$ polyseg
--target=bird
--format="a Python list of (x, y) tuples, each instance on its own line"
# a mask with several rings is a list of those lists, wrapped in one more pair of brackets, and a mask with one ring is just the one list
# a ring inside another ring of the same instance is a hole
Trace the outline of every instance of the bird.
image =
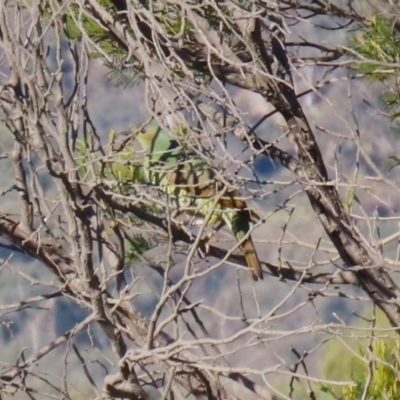
[(238, 242), (254, 280), (263, 279), (263, 271), (254, 244), (250, 235), (251, 214), (244, 200), (240, 198), (237, 190), (228, 187), (222, 181), (218, 180), (215, 172), (203, 158), (181, 145), (171, 133), (163, 128), (155, 121), (135, 125), (132, 130), (145, 152), (144, 169), (144, 175), (147, 181), (160, 189), (174, 199), (176, 206), (187, 212), (203, 219), (209, 217), (207, 223), (211, 225), (219, 223), (220, 227), (227, 225)]

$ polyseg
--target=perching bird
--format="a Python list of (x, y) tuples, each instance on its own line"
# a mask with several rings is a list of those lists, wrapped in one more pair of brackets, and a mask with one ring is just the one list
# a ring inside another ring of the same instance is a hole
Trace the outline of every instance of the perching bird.
[(213, 224), (217, 223), (226, 224), (231, 230), (238, 241), (254, 280), (263, 279), (262, 269), (252, 240), (249, 234), (251, 217), (244, 200), (240, 199), (236, 190), (227, 188), (226, 185), (216, 179), (216, 175), (212, 168), (200, 157), (182, 146), (173, 138), (169, 132), (163, 129), (155, 122), (151, 122), (145, 125), (141, 124), (134, 126), (133, 131), (146, 153), (145, 168), (145, 175), (148, 180), (175, 199), (177, 207), (184, 208), (189, 213), (205, 218), (211, 213), (208, 223)]

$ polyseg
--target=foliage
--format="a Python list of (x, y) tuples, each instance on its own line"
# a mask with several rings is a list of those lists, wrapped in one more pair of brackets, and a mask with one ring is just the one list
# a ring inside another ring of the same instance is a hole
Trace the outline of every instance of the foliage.
[(136, 68), (134, 64), (128, 64), (126, 61), (126, 54), (116, 54), (111, 56), (111, 61), (107, 61), (105, 64), (110, 70), (105, 76), (107, 80), (113, 83), (117, 87), (121, 86), (125, 89), (131, 88), (138, 85), (144, 81), (145, 77), (143, 73), (140, 69)]
[[(357, 72), (362, 74), (373, 80), (377, 80), (383, 82), (388, 83), (388, 90), (380, 96), (383, 103), (389, 110), (391, 120), (397, 123), (400, 116), (400, 95), (399, 86), (397, 82), (400, 76), (399, 71), (394, 65), (400, 63), (400, 32), (393, 23), (383, 16), (379, 14), (374, 14), (370, 19), (369, 24), (365, 24), (358, 33), (349, 36), (352, 49), (357, 55), (361, 62), (353, 66)], [(394, 157), (388, 167), (390, 169), (399, 164), (399, 160)], [(396, 128), (395, 132), (398, 136), (400, 133), (400, 128)]]
[[(345, 386), (342, 389), (325, 386), (321, 388), (324, 392), (329, 393), (336, 399), (351, 400), (359, 400), (365, 392), (366, 398), (371, 400), (392, 399), (400, 398), (400, 386), (399, 382), (400, 366), (400, 360), (398, 356), (400, 349), (400, 341), (394, 338), (390, 339), (375, 339), (370, 346), (359, 346), (358, 351), (358, 356), (351, 354), (344, 345), (334, 346), (335, 350), (336, 360), (332, 360), (327, 366), (326, 374), (328, 378), (345, 379), (349, 379), (355, 383), (351, 385)], [(348, 342), (347, 346), (355, 347)]]
[[(400, 34), (386, 18), (378, 14), (376, 14), (371, 17), (369, 26), (363, 26), (360, 32), (350, 36), (353, 50), (366, 61), (359, 65), (358, 72), (379, 80), (388, 80), (394, 75), (393, 66), (389, 66), (385, 67), (384, 63), (397, 63), (400, 59)], [(380, 63), (368, 63), (368, 61), (377, 61)]]
[(360, 349), (360, 356), (366, 359), (372, 359), (369, 363), (368, 368), (366, 364), (356, 372), (351, 375), (351, 378), (356, 381), (356, 386), (348, 386), (343, 389), (343, 396), (345, 400), (359, 400), (365, 391), (368, 399), (374, 400), (389, 399), (396, 399), (400, 397), (400, 385), (399, 381), (400, 365), (400, 361), (398, 356), (400, 348), (400, 344), (399, 340), (386, 341), (382, 339), (373, 341), (371, 354), (365, 349)]
[[(375, 317), (375, 327), (372, 331), (372, 339), (367, 335), (360, 335), (360, 329), (348, 332), (347, 338), (337, 339), (330, 341), (321, 367), (324, 371), (324, 376), (328, 379), (341, 381), (346, 380), (353, 381), (351, 385), (340, 387), (334, 387), (322, 384), (320, 388), (323, 392), (330, 394), (334, 399), (351, 400), (359, 400), (365, 391), (367, 399), (375, 400), (400, 398), (400, 386), (399, 382), (400, 366), (400, 360), (398, 356), (400, 349), (400, 341), (392, 330), (384, 331), (378, 329), (388, 329), (390, 325), (382, 312), (378, 312)], [(366, 312), (364, 320), (371, 320)], [(383, 332), (384, 337), (380, 336)]]

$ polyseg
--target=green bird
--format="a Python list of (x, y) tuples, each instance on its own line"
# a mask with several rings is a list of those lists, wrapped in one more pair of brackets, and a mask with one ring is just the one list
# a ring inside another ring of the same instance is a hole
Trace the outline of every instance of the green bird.
[(151, 122), (145, 125), (141, 124), (134, 126), (133, 131), (146, 153), (144, 165), (146, 179), (166, 193), (174, 200), (176, 207), (198, 217), (204, 218), (212, 214), (207, 223), (214, 224), (218, 222), (221, 226), (226, 224), (230, 228), (239, 244), (254, 280), (263, 279), (263, 274), (258, 256), (251, 237), (248, 233), (250, 229), (251, 214), (246, 205), (245, 201), (240, 198), (236, 190), (227, 187), (222, 182), (217, 180), (215, 172), (204, 160), (194, 153), (180, 145), (178, 141), (167, 131), (163, 129), (155, 122)]

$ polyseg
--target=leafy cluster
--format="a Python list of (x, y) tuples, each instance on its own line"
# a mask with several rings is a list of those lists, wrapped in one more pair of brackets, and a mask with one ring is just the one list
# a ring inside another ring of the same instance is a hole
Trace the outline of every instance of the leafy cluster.
[[(359, 400), (365, 392), (367, 395), (365, 398), (372, 400), (389, 399), (396, 399), (400, 398), (400, 384), (399, 380), (400, 368), (400, 360), (399, 356), (400, 344), (399, 340), (393, 338), (389, 339), (376, 339), (371, 346), (359, 346), (358, 352), (359, 356), (356, 356), (348, 352), (344, 353), (341, 347), (340, 351), (335, 345), (334, 350), (335, 355), (325, 366), (327, 378), (342, 380), (347, 379), (353, 383), (345, 386), (341, 389), (337, 387), (323, 386), (320, 388), (324, 393), (328, 393), (332, 398), (344, 400)], [(337, 354), (343, 355), (338, 359)], [(349, 354), (344, 357), (343, 354)]]
[(353, 371), (350, 378), (354, 379), (357, 373), (356, 385), (343, 387), (343, 400), (356, 400), (360, 399), (366, 390), (367, 396), (365, 397), (371, 400), (390, 399), (396, 399), (400, 398), (400, 384), (399, 380), (400, 368), (400, 360), (399, 356), (400, 344), (399, 340), (385, 340), (381, 339), (375, 341), (372, 345), (372, 354), (368, 354), (365, 349), (360, 349), (360, 354), (364, 359), (373, 358), (369, 365), (360, 365), (358, 371)]
[[(387, 83), (388, 90), (380, 97), (382, 101), (389, 110), (391, 121), (397, 121), (400, 116), (400, 91), (398, 81), (400, 76), (399, 71), (394, 65), (399, 63), (400, 59), (400, 31), (397, 26), (378, 14), (376, 14), (371, 17), (370, 23), (362, 28), (358, 33), (351, 36), (350, 39), (352, 49), (358, 54), (359, 62), (355, 67), (358, 72), (372, 79)], [(397, 165), (396, 161), (391, 167)]]
[[(400, 32), (391, 25), (388, 20), (378, 14), (371, 17), (369, 26), (362, 28), (360, 32), (351, 37), (352, 48), (367, 61), (360, 64), (358, 71), (375, 79), (382, 80), (388, 80), (394, 73), (392, 66), (385, 66), (384, 63), (397, 63), (400, 59)], [(367, 63), (369, 61), (377, 61), (380, 63)]]
[[(374, 316), (375, 325), (379, 330), (374, 331), (372, 340), (367, 337), (359, 337), (359, 331), (350, 334), (351, 338), (330, 341), (321, 367), (324, 371), (324, 375), (327, 379), (341, 381), (347, 380), (353, 382), (348, 385), (335, 387), (323, 385), (319, 388), (329, 399), (352, 400), (357, 400), (364, 398), (371, 400), (386, 399), (400, 399), (400, 359), (399, 355), (400, 343), (395, 332), (391, 331), (385, 332), (385, 337), (377, 337), (378, 333), (383, 332), (379, 329), (388, 329), (390, 325), (383, 313), (378, 311)], [(368, 312), (363, 316), (367, 320), (371, 320), (372, 316)]]

